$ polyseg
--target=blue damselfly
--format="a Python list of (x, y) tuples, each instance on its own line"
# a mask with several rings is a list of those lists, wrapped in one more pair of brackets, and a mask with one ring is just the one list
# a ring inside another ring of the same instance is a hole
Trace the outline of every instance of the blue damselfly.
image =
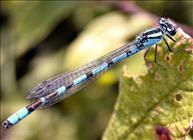
[[(158, 21), (159, 26), (157, 28), (153, 28), (141, 33), (134, 41), (121, 47), (106, 55), (90, 62), (86, 64), (81, 67), (70, 72), (64, 73), (62, 74), (47, 80), (39, 84), (32, 89), (26, 98), (34, 100), (34, 102), (27, 106), (22, 108), (12, 115), (6, 120), (2, 123), (5, 128), (9, 128), (17, 123), (37, 109), (41, 109), (42, 108), (47, 107), (56, 103), (71, 95), (85, 86), (96, 79), (109, 69), (112, 65), (126, 58), (131, 56), (140, 51), (144, 49), (148, 49), (144, 55), (145, 57), (151, 45), (156, 45), (156, 49), (157, 51), (157, 45), (162, 39), (170, 51), (172, 50), (166, 41), (165, 36), (166, 36), (173, 41), (176, 41), (170, 36), (174, 36), (176, 33), (176, 27), (173, 22), (172, 23), (169, 19), (161, 18)], [(156, 56), (155, 54), (155, 61), (157, 64)]]

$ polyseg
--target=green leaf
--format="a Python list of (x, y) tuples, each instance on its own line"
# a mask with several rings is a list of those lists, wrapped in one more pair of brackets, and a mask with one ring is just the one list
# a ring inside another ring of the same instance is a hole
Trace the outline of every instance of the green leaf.
[(125, 67), (123, 75), (121, 78), (120, 85), (120, 94), (118, 99), (112, 116), (109, 124), (103, 137), (104, 140), (154, 140), (158, 139), (159, 134), (155, 133), (158, 128), (164, 128), (168, 131), (167, 135), (169, 135), (172, 139), (179, 140), (187, 138), (188, 129), (190, 121), (193, 116), (193, 57), (192, 53), (193, 43), (192, 39), (188, 39), (182, 36), (182, 32), (178, 35), (177, 44), (171, 44), (172, 48), (176, 51), (173, 53), (169, 52), (165, 47), (164, 43), (160, 44), (158, 57), (160, 58), (158, 62), (163, 66), (160, 66), (152, 63), (152, 68), (149, 68), (147, 74), (143, 75), (133, 76), (128, 74)]

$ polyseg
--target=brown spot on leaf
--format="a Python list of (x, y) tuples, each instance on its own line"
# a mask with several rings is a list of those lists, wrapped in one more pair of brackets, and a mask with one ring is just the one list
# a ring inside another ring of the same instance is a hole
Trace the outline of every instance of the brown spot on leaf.
[(175, 99), (176, 97), (176, 101), (180, 101), (182, 99), (182, 95), (180, 94), (176, 94)]
[(170, 55), (166, 55), (165, 60), (168, 64), (172, 64), (172, 54), (168, 54)]
[(155, 79), (156, 81), (160, 81), (161, 79), (161, 75), (158, 73), (155, 74)]
[(182, 64), (181, 63), (178, 67), (178, 71), (181, 73), (185, 72), (184, 71), (184, 65)]

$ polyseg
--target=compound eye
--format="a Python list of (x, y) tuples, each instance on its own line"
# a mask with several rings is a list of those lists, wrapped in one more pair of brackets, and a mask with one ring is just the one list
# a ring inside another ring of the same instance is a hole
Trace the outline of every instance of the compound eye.
[(174, 29), (169, 32), (171, 34), (169, 35), (173, 35), (172, 36), (176, 34), (176, 29), (172, 28)]
[(167, 32), (171, 35), (175, 35), (176, 33), (176, 29), (175, 28), (171, 26), (172, 27), (168, 27), (167, 30)]
[(164, 24), (165, 23), (165, 19), (163, 18), (162, 17), (159, 21), (160, 24)]
[(167, 32), (171, 35), (175, 35), (176, 34), (176, 30), (173, 26), (169, 26), (167, 29)]

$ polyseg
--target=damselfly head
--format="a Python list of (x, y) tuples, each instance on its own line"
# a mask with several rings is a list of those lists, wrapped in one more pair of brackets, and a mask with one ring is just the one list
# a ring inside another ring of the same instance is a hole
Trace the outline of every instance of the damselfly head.
[(175, 22), (173, 22), (169, 19), (164, 18), (160, 18), (158, 21), (159, 24), (161, 29), (164, 33), (168, 33), (169, 35), (174, 36), (176, 33), (176, 25), (173, 23)]

